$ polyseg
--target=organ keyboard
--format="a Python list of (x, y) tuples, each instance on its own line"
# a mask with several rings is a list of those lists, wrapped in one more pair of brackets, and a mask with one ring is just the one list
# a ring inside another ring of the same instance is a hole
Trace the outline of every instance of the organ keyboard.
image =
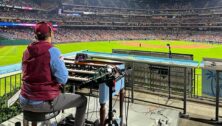
[(69, 76), (68, 79), (71, 80), (83, 82), (89, 82), (91, 80), (88, 78), (86, 78), (74, 76)]
[[(100, 111), (100, 126), (105, 126), (106, 118), (105, 109), (105, 105), (108, 100), (113, 96), (117, 94), (120, 94), (120, 118), (123, 119), (123, 110), (124, 92), (123, 87), (124, 89), (124, 77), (120, 75), (122, 74), (121, 71), (125, 70), (125, 65), (121, 62), (102, 60), (85, 60), (77, 61), (75, 57), (75, 59), (71, 58), (65, 58), (64, 61), (69, 73), (69, 83), (76, 86), (84, 87), (88, 87), (92, 88), (91, 84), (95, 86), (92, 87), (97, 87), (99, 91), (99, 101), (101, 106)], [(114, 79), (116, 82), (113, 86), (113, 92), (111, 92), (108, 83), (108, 79), (110, 79), (110, 77), (114, 77)], [(108, 96), (110, 91), (112, 95)], [(122, 126), (122, 120), (121, 122), (121, 126)]]
[(68, 69), (69, 72), (79, 73), (88, 74), (97, 74), (98, 72), (86, 70), (77, 70), (73, 69), (75, 70), (71, 69)]

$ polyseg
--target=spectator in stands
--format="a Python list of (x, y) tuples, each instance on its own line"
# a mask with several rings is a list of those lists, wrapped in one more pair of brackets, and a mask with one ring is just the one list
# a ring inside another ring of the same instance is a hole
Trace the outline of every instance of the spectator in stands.
[(34, 42), (29, 45), (23, 55), (22, 63), (22, 67), (23, 77), (22, 76), (23, 83), (21, 91), (20, 100), (21, 108), (27, 111), (38, 112), (52, 112), (73, 107), (77, 107), (76, 113), (76, 117), (75, 126), (83, 126), (84, 124), (86, 107), (87, 105), (87, 99), (85, 96), (74, 94), (60, 93), (60, 86), (66, 84), (68, 77), (68, 72), (63, 61), (62, 62), (60, 51), (51, 44), (53, 36), (53, 29), (49, 23), (41, 22), (36, 25), (35, 30), (35, 36), (38, 42)]

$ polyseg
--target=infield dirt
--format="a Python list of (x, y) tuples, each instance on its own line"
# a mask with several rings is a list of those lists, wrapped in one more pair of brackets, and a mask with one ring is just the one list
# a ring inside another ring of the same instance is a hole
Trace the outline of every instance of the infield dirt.
[[(202, 49), (209, 48), (213, 48), (213, 46), (211, 45), (200, 43), (202, 44), (194, 43), (193, 44), (189, 44), (185, 45), (181, 44), (183, 45), (172, 45), (171, 48), (186, 49)], [(128, 46), (140, 47), (155, 48), (166, 48), (166, 46), (164, 45), (159, 45), (146, 43), (136, 42), (122, 42), (121, 44)]]

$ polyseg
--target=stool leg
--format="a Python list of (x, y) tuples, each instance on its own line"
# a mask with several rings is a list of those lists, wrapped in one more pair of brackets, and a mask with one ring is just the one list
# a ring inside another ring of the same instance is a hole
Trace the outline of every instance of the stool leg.
[(37, 126), (37, 122), (32, 122), (31, 126), (32, 125), (33, 126)]
[(29, 126), (29, 122), (27, 120), (23, 119), (23, 126)]

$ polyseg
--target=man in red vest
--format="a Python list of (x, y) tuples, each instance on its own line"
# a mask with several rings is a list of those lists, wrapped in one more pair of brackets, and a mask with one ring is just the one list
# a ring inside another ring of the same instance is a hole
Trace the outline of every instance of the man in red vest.
[(75, 94), (60, 93), (60, 86), (66, 84), (68, 77), (68, 72), (62, 59), (61, 60), (61, 55), (60, 51), (51, 44), (53, 36), (53, 29), (51, 25), (45, 22), (41, 22), (36, 24), (35, 29), (35, 36), (37, 41), (30, 44), (25, 51), (23, 55), (22, 62), (22, 71), (23, 75), (22, 79), (23, 83), (22, 85), (21, 94), (19, 98), (22, 109), (29, 111), (36, 112), (51, 112), (69, 108), (73, 107), (77, 107), (75, 116), (76, 120), (75, 122), (75, 126), (83, 126), (85, 119), (85, 114), (87, 103), (87, 97)]

